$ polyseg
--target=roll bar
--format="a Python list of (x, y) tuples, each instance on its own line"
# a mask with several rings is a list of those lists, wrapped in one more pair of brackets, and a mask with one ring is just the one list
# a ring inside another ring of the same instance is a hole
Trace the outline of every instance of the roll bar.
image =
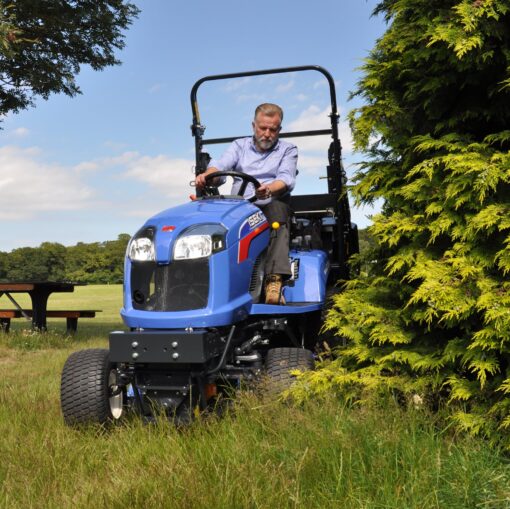
[(212, 81), (263, 75), (307, 71), (316, 71), (322, 74), (326, 79), (329, 85), (331, 108), (330, 118), (331, 120), (331, 129), (326, 129), (280, 133), (279, 137), (283, 138), (313, 136), (326, 135), (331, 135), (333, 140), (333, 150), (332, 159), (339, 162), (341, 158), (341, 147), (338, 136), (338, 126), (339, 116), (337, 108), (336, 92), (333, 78), (329, 72), (321, 66), (315, 65), (300, 66), (270, 69), (224, 74), (207, 76), (200, 79), (193, 85), (190, 96), (193, 116), (193, 122), (191, 128), (192, 134), (195, 138), (195, 146), (197, 170), (199, 173), (203, 162), (201, 154), (204, 145), (212, 144), (227, 143), (239, 138), (246, 137), (246, 135), (218, 138), (204, 139), (205, 126), (201, 124), (197, 98), (197, 92), (200, 86), (205, 82)]
[[(197, 100), (197, 90), (204, 82), (228, 79), (305, 71), (317, 71), (325, 77), (329, 85), (331, 108), (330, 119), (332, 128), (326, 129), (279, 133), (280, 138), (331, 135), (332, 139), (329, 147), (327, 172), (328, 192), (325, 199), (331, 202), (329, 206), (334, 212), (336, 219), (336, 232), (333, 251), (332, 272), (335, 278), (347, 278), (349, 273), (348, 258), (352, 252), (356, 252), (355, 247), (351, 249), (350, 245), (355, 237), (357, 244), (357, 231), (350, 222), (350, 210), (347, 193), (345, 191), (346, 176), (341, 159), (341, 144), (339, 139), (338, 126), (339, 118), (334, 81), (330, 73), (319, 65), (304, 65), (306, 66), (289, 67), (225, 74), (207, 76), (200, 79), (193, 86), (191, 92), (191, 104), (193, 116), (193, 122), (191, 128), (195, 141), (196, 162), (195, 171), (196, 175), (203, 173), (206, 169), (210, 159), (209, 154), (202, 151), (204, 145), (212, 144), (227, 143), (246, 136), (237, 136), (209, 139), (204, 139), (205, 126), (201, 124)], [(317, 195), (307, 195), (303, 197), (306, 202), (295, 209), (299, 212), (309, 214), (314, 212), (310, 209), (310, 202), (317, 201)], [(321, 210), (320, 213), (331, 213), (327, 210)]]

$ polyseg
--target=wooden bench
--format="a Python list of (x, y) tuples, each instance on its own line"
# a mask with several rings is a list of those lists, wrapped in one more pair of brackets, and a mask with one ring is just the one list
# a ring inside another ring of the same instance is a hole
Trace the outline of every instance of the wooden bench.
[[(47, 318), (66, 318), (67, 332), (68, 334), (72, 334), (77, 331), (78, 318), (94, 318), (97, 312), (101, 312), (101, 310), (47, 310), (46, 314)], [(32, 317), (32, 310), (6, 309), (0, 309), (0, 330), (5, 333), (9, 332), (11, 319), (15, 318)]]

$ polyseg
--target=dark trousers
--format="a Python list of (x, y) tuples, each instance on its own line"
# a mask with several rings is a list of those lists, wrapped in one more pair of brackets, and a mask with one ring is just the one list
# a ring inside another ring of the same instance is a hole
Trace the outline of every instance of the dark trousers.
[[(266, 275), (273, 274), (279, 274), (286, 278), (291, 275), (291, 271), (289, 259), (289, 242), (290, 216), (289, 197), (282, 199), (273, 198), (269, 204), (259, 206), (270, 224), (270, 239), (264, 269)], [(280, 226), (276, 229), (272, 228), (273, 222), (278, 222)]]

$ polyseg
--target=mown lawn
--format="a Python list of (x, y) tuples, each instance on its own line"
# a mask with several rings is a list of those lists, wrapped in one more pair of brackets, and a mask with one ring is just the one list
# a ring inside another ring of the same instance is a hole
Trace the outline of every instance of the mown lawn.
[(240, 395), (236, 404), (222, 417), (206, 416), (184, 429), (176, 429), (164, 419), (147, 426), (135, 417), (108, 431), (93, 428), (74, 430), (63, 426), (59, 404), (60, 372), (67, 356), (76, 349), (106, 346), (108, 331), (123, 328), (118, 315), (121, 304), (121, 286), (90, 286), (77, 288), (74, 294), (53, 295), (49, 306), (104, 309), (96, 318), (79, 322), (77, 335), (73, 338), (63, 336), (65, 320), (51, 320), (49, 333), (42, 335), (23, 330), (24, 322), (17, 320), (13, 333), (0, 337), (0, 507), (13, 508), (386, 508), (510, 508), (510, 464), (504, 456), (489, 448), (484, 441), (457, 435), (437, 426), (433, 417), (414, 410), (403, 410), (388, 403), (385, 408), (363, 409), (348, 408), (333, 400), (295, 408), (288, 404), (262, 401), (251, 394)]

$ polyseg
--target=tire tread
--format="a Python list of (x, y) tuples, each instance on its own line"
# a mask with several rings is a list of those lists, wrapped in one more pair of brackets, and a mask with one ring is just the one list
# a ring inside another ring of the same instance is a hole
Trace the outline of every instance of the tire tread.
[(268, 375), (272, 391), (281, 392), (289, 388), (295, 380), (295, 376), (289, 372), (298, 369), (304, 371), (313, 370), (315, 365), (313, 353), (309, 350), (300, 348), (290, 347), (282, 347), (280, 348), (274, 348), (268, 351), (266, 359), (266, 374)]
[(102, 424), (107, 422), (111, 417), (109, 402), (108, 386), (107, 381), (111, 364), (109, 360), (109, 352), (105, 349), (90, 349), (75, 352), (68, 357), (63, 369), (61, 379), (61, 406), (65, 424), (74, 425), (90, 423)]

